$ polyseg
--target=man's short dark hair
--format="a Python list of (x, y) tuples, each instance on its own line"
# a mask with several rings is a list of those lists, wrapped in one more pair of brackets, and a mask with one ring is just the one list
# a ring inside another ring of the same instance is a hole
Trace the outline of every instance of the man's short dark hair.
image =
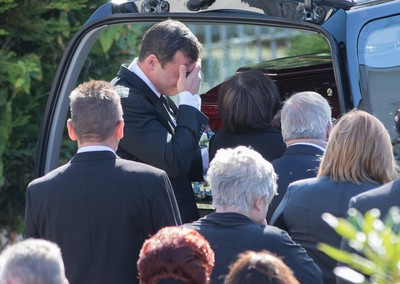
[(201, 58), (202, 48), (201, 44), (193, 34), (188, 27), (187, 27), (182, 23), (178, 21), (169, 19), (155, 24), (147, 30), (142, 40), (139, 55), (139, 61), (143, 61), (148, 55), (153, 54), (157, 57), (162, 67), (168, 62), (172, 61), (173, 58), (177, 51), (180, 51), (193, 62), (197, 61), (200, 56)]

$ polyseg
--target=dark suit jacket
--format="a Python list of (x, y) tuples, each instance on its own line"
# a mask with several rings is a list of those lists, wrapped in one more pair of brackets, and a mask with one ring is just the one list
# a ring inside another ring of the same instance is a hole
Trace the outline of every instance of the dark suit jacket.
[(291, 268), (299, 282), (307, 284), (322, 283), (321, 271), (302, 247), (294, 242), (287, 233), (275, 227), (256, 224), (250, 219), (242, 214), (234, 213), (212, 213), (195, 222), (183, 225), (195, 229), (207, 239), (215, 254), (215, 265), (212, 272), (211, 283), (216, 284), (224, 282), (224, 276), (228, 273), (229, 265), (235, 261), (239, 253), (249, 250), (258, 251), (267, 250), (281, 257), (285, 264)]
[(167, 172), (173, 186), (183, 222), (188, 222), (199, 219), (199, 214), (194, 197), (191, 181), (203, 180), (203, 173), (201, 153), (199, 147), (199, 141), (208, 121), (205, 115), (193, 107), (184, 105), (179, 107), (179, 111), (171, 100), (169, 100), (176, 113), (176, 127), (161, 101), (153, 91), (136, 75), (122, 65), (116, 79), (112, 81), (120, 95), (124, 114), (125, 127), (123, 140), (121, 139), (117, 153), (120, 157), (142, 162), (159, 168)]
[(215, 135), (211, 137), (209, 144), (210, 160), (211, 161), (215, 155), (216, 151), (221, 148), (233, 148), (240, 145), (247, 146), (251, 146), (256, 151), (260, 153), (266, 160), (271, 161), (277, 158), (281, 157), (286, 148), (286, 145), (283, 141), (280, 131), (271, 126), (270, 126), (262, 130), (249, 130), (245, 132), (228, 132), (223, 128), (218, 131)]
[(283, 198), (289, 184), (297, 180), (316, 177), (322, 154), (323, 156), (323, 151), (316, 147), (309, 145), (293, 145), (287, 148), (282, 157), (272, 161), (274, 169), (278, 176), (278, 195), (274, 197), (268, 208), (267, 217), (267, 221), (269, 222), (274, 212)]
[(138, 283), (136, 264), (143, 241), (163, 227), (181, 223), (177, 206), (171, 185), (165, 172), (150, 166), (118, 158), (110, 151), (78, 153), (69, 163), (54, 170), (46, 175), (31, 182), (28, 186), (26, 198), (25, 237), (42, 238), (55, 242), (60, 246), (66, 269), (66, 274), (71, 284), (103, 284)]
[(391, 207), (396, 206), (400, 207), (400, 180), (396, 180), (381, 186), (377, 188), (355, 196), (350, 201), (349, 207), (355, 208), (363, 214), (372, 208), (376, 208), (380, 210), (382, 219), (386, 215)]
[(347, 182), (332, 182), (328, 176), (319, 177), (296, 181), (290, 184), (282, 201), (271, 218), (271, 224), (287, 231), (294, 241), (302, 245), (307, 251), (321, 269), (324, 277), (324, 283), (335, 283), (335, 277), (333, 270), (337, 262), (317, 249), (316, 246), (320, 242), (329, 244), (340, 249), (341, 237), (320, 217), (323, 213), (327, 212), (339, 218), (346, 218), (347, 211), (350, 198), (358, 194), (379, 186), (381, 184), (375, 183), (364, 183), (359, 185)]

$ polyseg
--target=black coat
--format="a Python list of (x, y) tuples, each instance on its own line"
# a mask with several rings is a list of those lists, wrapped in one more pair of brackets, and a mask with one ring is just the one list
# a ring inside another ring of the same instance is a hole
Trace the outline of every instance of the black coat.
[(281, 135), (280, 131), (271, 126), (261, 130), (250, 130), (243, 132), (228, 132), (223, 128), (218, 131), (215, 135), (211, 137), (209, 145), (210, 161), (211, 161), (219, 148), (233, 148), (241, 145), (249, 147), (249, 146), (262, 155), (266, 160), (271, 161), (282, 156), (286, 148), (286, 146)]
[(71, 284), (103, 284), (138, 283), (136, 265), (141, 247), (145, 239), (163, 227), (181, 223), (177, 206), (171, 185), (165, 172), (150, 166), (118, 158), (110, 151), (80, 153), (74, 156), (70, 162), (35, 180), (28, 185), (26, 197), (25, 237), (42, 238), (55, 242), (60, 246), (66, 269), (66, 276)]
[(282, 157), (272, 161), (274, 169), (278, 176), (278, 195), (275, 196), (269, 206), (267, 216), (267, 221), (269, 222), (274, 212), (284, 196), (288, 186), (293, 181), (309, 178), (316, 177), (321, 158), (323, 154), (322, 150), (316, 147), (309, 145), (299, 144), (297, 145), (293, 145), (287, 148)]
[(203, 169), (201, 153), (199, 146), (199, 141), (209, 119), (194, 107), (183, 105), (177, 109), (173, 102), (169, 100), (171, 105), (176, 113), (176, 126), (157, 95), (139, 77), (124, 66), (122, 66), (116, 79), (112, 82), (121, 97), (125, 124), (124, 135), (119, 144), (118, 155), (122, 158), (138, 161), (151, 165), (166, 171), (171, 181), (178, 204), (183, 222), (190, 222), (199, 218), (199, 213), (196, 205), (191, 182), (198, 180), (203, 180)]
[(207, 239), (215, 254), (215, 265), (212, 274), (211, 284), (224, 283), (224, 277), (228, 272), (230, 264), (234, 262), (239, 254), (248, 250), (258, 251), (267, 250), (281, 257), (286, 265), (292, 269), (299, 282), (305, 284), (322, 283), (321, 272), (318, 267), (302, 247), (294, 242), (286, 232), (272, 226), (268, 226), (257, 224), (247, 217), (241, 214), (235, 213), (213, 213), (204, 217), (193, 223), (183, 225), (196, 230)]

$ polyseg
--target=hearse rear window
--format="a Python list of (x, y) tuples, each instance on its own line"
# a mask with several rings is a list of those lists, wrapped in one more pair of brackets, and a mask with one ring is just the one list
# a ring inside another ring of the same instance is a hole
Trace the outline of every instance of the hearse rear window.
[[(191, 23), (185, 23), (198, 38), (203, 45), (202, 72), (202, 83), (200, 92), (203, 100), (203, 110), (210, 118), (211, 125), (216, 112), (216, 95), (212, 90), (233, 74), (244, 68), (261, 68), (265, 69), (266, 74), (270, 75), (277, 84), (283, 99), (295, 92), (306, 90), (316, 91), (333, 101), (335, 112), (338, 116), (340, 111), (338, 102), (332, 65), (331, 50), (327, 40), (320, 34), (312, 31), (295, 28), (256, 25), (230, 24), (223, 23), (219, 24)], [(114, 25), (103, 30), (91, 49), (84, 63), (79, 75), (77, 84), (92, 79), (112, 80), (116, 75), (122, 63), (129, 64), (138, 54), (138, 48), (143, 34), (154, 22), (143, 22), (134, 24)], [(63, 161), (75, 152), (73, 144), (65, 137), (62, 148)], [(94, 60), (99, 58), (103, 60)]]

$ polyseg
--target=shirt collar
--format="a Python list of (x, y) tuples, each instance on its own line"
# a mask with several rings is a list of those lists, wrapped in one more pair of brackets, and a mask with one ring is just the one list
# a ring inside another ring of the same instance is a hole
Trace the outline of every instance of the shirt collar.
[(115, 155), (115, 151), (112, 149), (106, 146), (98, 145), (94, 145), (92, 146), (88, 146), (80, 147), (77, 152), (78, 153), (90, 152), (101, 151), (109, 151), (114, 153)]
[(128, 67), (129, 70), (135, 74), (146, 83), (159, 98), (160, 98), (161, 94), (154, 85), (149, 79), (143, 72), (140, 68), (137, 63), (138, 62), (138, 58), (135, 58), (132, 62)]
[(294, 143), (289, 146), (300, 145), (306, 145), (315, 147), (319, 149), (324, 152), (325, 152), (325, 148), (317, 144), (308, 142), (296, 142), (298, 143)]

